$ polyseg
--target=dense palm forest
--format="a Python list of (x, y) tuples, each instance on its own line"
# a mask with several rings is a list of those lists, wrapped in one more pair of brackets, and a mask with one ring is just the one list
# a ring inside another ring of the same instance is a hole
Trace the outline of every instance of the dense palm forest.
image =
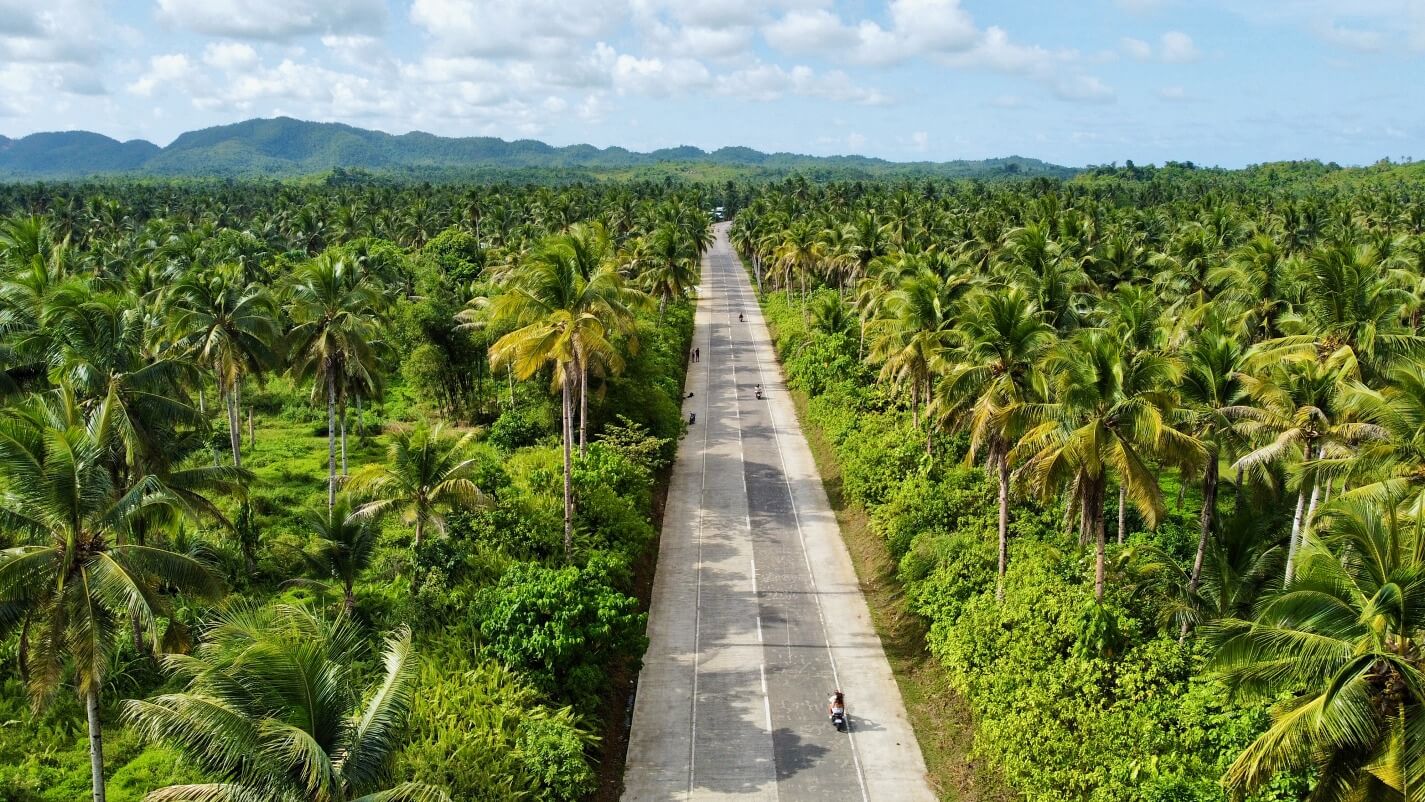
[(430, 188), (338, 183), (24, 186), (0, 187), (0, 703), (0, 797), (9, 800), (249, 800), (583, 799), (596, 790), (608, 733), (620, 731), (622, 696), (646, 641), (636, 585), (653, 540), (655, 490), (681, 428), (681, 382), (692, 317), (686, 297), (710, 237), (710, 201), (698, 191), (661, 186)]
[[(1066, 183), (884, 185), (783, 183), (761, 189), (735, 220), (731, 236), (760, 287), (788, 375), (814, 433), (828, 443), (844, 503), (863, 511), (893, 559), (902, 603), (974, 721), (973, 755), (983, 774), (1030, 800), (1425, 799), (1425, 683), (1420, 652), (1425, 629), (1425, 349), (1425, 183), (1407, 169), (1336, 172), (1316, 165), (1274, 165), (1233, 174), (1174, 164), (1167, 169), (1101, 168)], [(967, 723), (918, 718), (920, 732)]]

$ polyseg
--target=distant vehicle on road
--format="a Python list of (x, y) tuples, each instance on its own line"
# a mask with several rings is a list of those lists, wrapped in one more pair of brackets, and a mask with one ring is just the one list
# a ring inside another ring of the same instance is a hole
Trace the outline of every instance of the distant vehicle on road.
[(721, 221), (724, 219), (725, 209), (723, 206), (718, 206), (713, 209), (713, 214), (716, 220)]

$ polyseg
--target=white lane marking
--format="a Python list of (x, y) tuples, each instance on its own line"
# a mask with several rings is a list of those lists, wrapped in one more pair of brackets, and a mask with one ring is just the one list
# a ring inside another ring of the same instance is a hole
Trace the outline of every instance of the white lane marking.
[[(736, 425), (742, 467), (740, 471), (745, 506), (745, 526), (749, 546), (755, 549), (750, 514), (750, 496), (747, 485), (746, 470), (747, 461), (740, 410), (741, 400), (736, 361), (738, 341), (734, 335), (731, 314), (730, 292), (724, 292), (724, 298), (727, 317), (729, 350)], [(765, 677), (765, 661), (760, 661), (759, 670), (768, 737), (772, 737), (773, 729), (770, 706), (770, 698)], [(760, 598), (757, 591), (755, 553), (750, 562), (753, 595), (757, 608), (756, 621), (760, 645), (761, 639)], [(778, 783), (774, 746), (770, 763), (772, 769), (771, 782), (774, 799), (779, 797), (780, 791)], [(731, 266), (731, 258), (723, 260)]]
[[(787, 463), (781, 441), (781, 429), (778, 425), (775, 410), (770, 399), (771, 393), (763, 392), (781, 465), (785, 488), (790, 502), (814, 600), (822, 631), (834, 683), (840, 688), (841, 684), (834, 654), (831, 645), (820, 596), (806, 544), (806, 538), (787, 468)], [(870, 801), (858, 750), (848, 721), (846, 733), (852, 750), (853, 761), (863, 802)], [(753, 354), (757, 364), (758, 375), (764, 386), (768, 386), (759, 343), (753, 343)], [(757, 316), (756, 323), (763, 323), (759, 304), (754, 311)], [(746, 294), (739, 282), (739, 297)], [(785, 394), (787, 388), (779, 385), (779, 389)]]
[(701, 583), (703, 568), (703, 538), (706, 497), (707, 461), (710, 423), (708, 387), (710, 383), (712, 359), (711, 343), (713, 325), (710, 307), (707, 316), (707, 338), (709, 346), (709, 357), (702, 404), (704, 413), (702, 454), (698, 519), (696, 530), (697, 558), (695, 569), (695, 616), (691, 698), (690, 703), (690, 727), (687, 798), (691, 798), (695, 785), (697, 714), (700, 656)]

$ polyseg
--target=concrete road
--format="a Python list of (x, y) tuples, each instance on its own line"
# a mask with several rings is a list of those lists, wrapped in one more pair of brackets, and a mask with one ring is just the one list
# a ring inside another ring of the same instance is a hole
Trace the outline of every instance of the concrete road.
[[(847, 800), (911, 802), (936, 799), (926, 780), (924, 763), (807, 444), (801, 432), (747, 275), (730, 249), (724, 224), (704, 261), (694, 340), (701, 361), (690, 365), (683, 413), (697, 416), (679, 448), (665, 514), (649, 624), (650, 645), (639, 680), (622, 798), (628, 802), (679, 800)], [(846, 692), (851, 727), (839, 734), (825, 717), (828, 695), (838, 687)], [(764, 401), (754, 398), (757, 384), (764, 386)]]

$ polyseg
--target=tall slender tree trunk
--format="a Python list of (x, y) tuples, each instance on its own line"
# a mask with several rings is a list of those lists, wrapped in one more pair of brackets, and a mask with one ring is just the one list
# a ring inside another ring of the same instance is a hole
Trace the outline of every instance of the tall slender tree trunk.
[(329, 511), (334, 508), (337, 482), (336, 461), (336, 398), (335, 377), (329, 365), (327, 376), (327, 402), (329, 455), (328, 464), (329, 472), (328, 493), (328, 505)]
[(419, 547), (422, 543), (425, 526), (425, 515), (417, 515), (415, 523), (415, 546)]
[(341, 472), (343, 477), (348, 476), (347, 445), (346, 409), (343, 403), (339, 419), (340, 437), (340, 450)]
[(512, 410), (515, 404), (514, 387), (513, 375), (512, 370), (512, 366), (507, 365), (507, 373), (510, 403)]
[(579, 454), (582, 458), (586, 454), (587, 438), (587, 405), (588, 387), (587, 383), (588, 373), (587, 365), (581, 360), (580, 364), (579, 407)]
[(242, 436), (239, 412), (239, 386), (236, 381), (233, 387), (228, 391), (226, 400), (230, 439), (234, 467), (241, 470), (241, 444)]
[[(102, 732), (99, 715), (99, 689), (93, 686), (86, 694), (86, 708), (88, 724), (89, 747), (91, 763), (92, 793), (93, 802), (105, 802), (106, 796), (104, 770)], [(94, 683), (97, 687), (97, 678)]]
[(562, 384), (563, 456), (564, 486), (564, 545), (566, 561), (572, 561), (572, 535), (573, 515), (571, 446), (573, 437), (572, 426), (572, 407), (570, 395), (570, 388), (573, 378), (566, 366)]
[(364, 417), (362, 397), (358, 394), (355, 399), (357, 415), (357, 430), (358, 436), (364, 437), (367, 433)]
[(1002, 603), (1004, 596), (1004, 588), (1007, 571), (1008, 553), (1008, 532), (1009, 510), (1008, 505), (1009, 483), (1009, 469), (1006, 455), (1001, 448), (1001, 453), (997, 456), (998, 494), (998, 569), (996, 591), (996, 600)]
[(247, 410), (247, 418), (248, 440), (249, 449), (255, 449), (255, 431), (254, 410), (250, 405)]
[(1095, 581), (1094, 586), (1095, 600), (1101, 603), (1104, 596), (1106, 581), (1106, 536), (1103, 509), (1103, 504), (1106, 479), (1102, 477), (1090, 481), (1090, 494), (1091, 502), (1086, 511), (1086, 515), (1092, 515), (1090, 523), (1095, 544)]
[[(1306, 512), (1302, 524), (1302, 538), (1311, 531), (1315, 513), (1317, 509), (1321, 494), (1321, 483), (1318, 479), (1313, 479), (1312, 486), (1312, 491)], [(1324, 446), (1317, 449), (1317, 459), (1324, 458)]]
[(1293, 518), (1292, 528), (1288, 546), (1288, 554), (1283, 583), (1291, 581), (1294, 571), (1296, 553), (1300, 543), (1300, 536), (1302, 520), (1308, 494), (1307, 488), (1303, 486), (1299, 491), (1298, 500)]
[(1119, 484), (1118, 501), (1117, 524), (1117, 532), (1116, 536), (1118, 544), (1123, 544), (1125, 539), (1126, 519), (1126, 486), (1121, 480)]
[[(1209, 453), (1203, 476), (1203, 504), (1200, 517), (1200, 534), (1192, 570), (1189, 579), (1188, 594), (1191, 598), (1198, 591), (1205, 559), (1205, 553), (1214, 524), (1219, 469), (1217, 451)], [(1180, 634), (1180, 640), (1184, 639), (1190, 628), (1189, 622), (1184, 620)]]

